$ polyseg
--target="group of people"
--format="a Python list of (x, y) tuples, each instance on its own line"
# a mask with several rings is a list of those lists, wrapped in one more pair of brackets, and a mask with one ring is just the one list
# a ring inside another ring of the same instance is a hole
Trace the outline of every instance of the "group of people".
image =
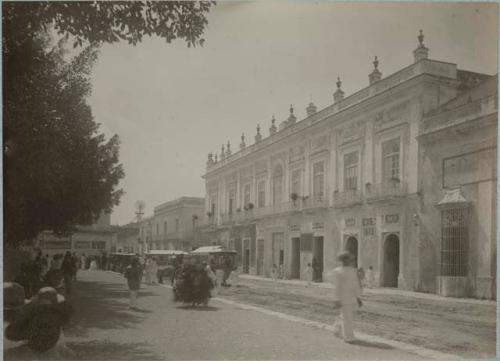
[(79, 260), (79, 268), (83, 270), (89, 270), (93, 271), (98, 270), (107, 270), (108, 264), (108, 258), (106, 254), (105, 253), (98, 255), (92, 255), (86, 256), (84, 252), (80, 257)]
[(20, 273), (16, 281), (24, 287), (26, 297), (29, 298), (35, 295), (39, 289), (45, 286), (59, 287), (61, 282), (64, 281), (64, 292), (67, 297), (71, 297), (72, 286), (72, 282), (76, 279), (78, 266), (78, 259), (75, 253), (71, 254), (69, 251), (64, 254), (54, 254), (51, 259), (47, 253), (44, 257), (40, 250), (35, 254), (34, 252), (30, 254), (30, 258), (22, 263)]

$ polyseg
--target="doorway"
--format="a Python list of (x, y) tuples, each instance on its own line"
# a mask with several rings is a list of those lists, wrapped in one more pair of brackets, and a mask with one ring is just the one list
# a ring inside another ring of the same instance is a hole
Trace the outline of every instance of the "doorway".
[(322, 282), (323, 268), (324, 268), (323, 259), (323, 248), (324, 242), (322, 236), (314, 237), (313, 242), (313, 280), (316, 282)]
[(245, 249), (244, 252), (243, 273), (249, 274), (250, 256), (250, 251), (249, 249)]
[(396, 234), (391, 234), (386, 238), (384, 246), (384, 268), (383, 287), (398, 287), (399, 265), (400, 251), (399, 238)]
[(263, 271), (264, 271), (263, 267), (264, 261), (264, 241), (263, 239), (259, 239), (258, 241), (257, 239), (257, 275), (263, 275)]
[(354, 237), (352, 236), (347, 239), (345, 246), (345, 251), (350, 254), (354, 257), (354, 267), (357, 268), (358, 266), (358, 240)]
[(291, 239), (292, 243), (291, 251), (292, 255), (291, 266), (291, 278), (294, 279), (300, 279), (300, 238), (296, 237)]

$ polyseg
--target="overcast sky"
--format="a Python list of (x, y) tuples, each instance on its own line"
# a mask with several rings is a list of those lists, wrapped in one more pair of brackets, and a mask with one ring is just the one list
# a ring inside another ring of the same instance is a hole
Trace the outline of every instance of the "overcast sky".
[(247, 136), (247, 144), (253, 143), (256, 125), (261, 125), (263, 135), (267, 137), (271, 116), (275, 115), (278, 123), (287, 117), (290, 104), (294, 105), (298, 119), (304, 119), (306, 106), (311, 100), (321, 109), (331, 104), (337, 76), (341, 77), (346, 96), (368, 85), (368, 75), (371, 71), (374, 55), (379, 56), (381, 75), (386, 76), (412, 63), (419, 29), (423, 29), (430, 59), (456, 63), (462, 69), (493, 74), (497, 72), (498, 37), (497, 4), (435, 3), (395, 3), (269, 2), (221, 2), (209, 13), (204, 48), (188, 48), (182, 40), (169, 44), (158, 38), (146, 39), (136, 47), (125, 44), (104, 45), (94, 71), (91, 104), (95, 117), (107, 134), (118, 134), (121, 139), (121, 158), (126, 175), (121, 184), (126, 193), (112, 215), (112, 224), (124, 224), (133, 220), (136, 200), (145, 200), (147, 216), (151, 214), (156, 205), (183, 196), (204, 196), (203, 176), (208, 151), (220, 152), (221, 145), (230, 139), (233, 152), (237, 150), (242, 132)]

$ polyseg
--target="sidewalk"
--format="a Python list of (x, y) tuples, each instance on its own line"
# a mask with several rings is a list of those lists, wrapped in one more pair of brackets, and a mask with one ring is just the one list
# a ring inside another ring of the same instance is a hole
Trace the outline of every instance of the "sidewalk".
[[(433, 300), (447, 302), (452, 302), (472, 304), (495, 305), (497, 301), (491, 300), (483, 300), (467, 298), (454, 298), (441, 296), (439, 295), (392, 288), (364, 288), (362, 293), (369, 294), (377, 294), (381, 295), (385, 294), (392, 295), (396, 295), (421, 299)], [(276, 282), (296, 286), (301, 286), (305, 287), (307, 285), (307, 281), (301, 280), (279, 280), (274, 281), (270, 278), (259, 276), (244, 274), (238, 276), (242, 279), (270, 282)], [(310, 287), (326, 288), (331, 289), (335, 287), (331, 282), (319, 282), (321, 283), (312, 282)]]

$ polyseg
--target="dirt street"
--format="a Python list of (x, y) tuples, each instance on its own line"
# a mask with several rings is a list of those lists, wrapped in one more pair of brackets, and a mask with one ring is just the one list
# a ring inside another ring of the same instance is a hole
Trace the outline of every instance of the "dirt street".
[[(364, 305), (358, 312), (356, 319), (356, 328), (364, 333), (404, 342), (468, 358), (494, 358), (496, 350), (496, 310), (494, 304), (473, 304), (451, 299), (441, 300), (407, 297), (401, 295), (365, 293), (363, 297)], [(263, 280), (251, 280), (245, 279), (240, 282), (241, 287), (224, 289), (220, 296), (236, 301), (259, 306), (316, 321), (332, 324), (337, 313), (331, 306), (333, 289), (270, 282)]]

